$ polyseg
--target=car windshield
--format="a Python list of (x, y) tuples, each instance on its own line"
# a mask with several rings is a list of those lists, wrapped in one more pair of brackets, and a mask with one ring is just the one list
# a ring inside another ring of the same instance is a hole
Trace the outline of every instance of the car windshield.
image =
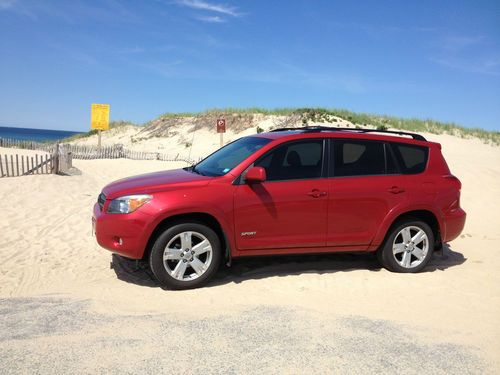
[(191, 169), (193, 172), (209, 176), (220, 176), (224, 175), (230, 171), (249, 156), (272, 140), (259, 137), (244, 137), (232, 142), (212, 154), (203, 160)]

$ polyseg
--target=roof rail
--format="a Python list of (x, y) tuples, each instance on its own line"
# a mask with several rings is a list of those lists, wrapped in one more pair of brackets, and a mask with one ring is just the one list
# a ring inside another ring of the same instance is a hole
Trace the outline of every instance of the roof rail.
[(284, 128), (280, 128), (272, 130), (269, 132), (291, 131), (314, 132), (323, 132), (346, 131), (362, 133), (384, 133), (400, 135), (405, 136), (409, 136), (416, 140), (423, 141), (427, 140), (421, 135), (415, 133), (400, 131), (382, 130), (374, 129), (352, 128), (331, 127), (319, 126), (307, 126), (305, 127), (300, 127), (294, 128), (290, 127)]

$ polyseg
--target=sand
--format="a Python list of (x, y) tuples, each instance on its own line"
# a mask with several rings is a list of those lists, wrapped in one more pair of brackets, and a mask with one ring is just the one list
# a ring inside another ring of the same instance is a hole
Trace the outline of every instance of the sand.
[[(500, 373), (500, 148), (487, 145), (478, 140), (428, 134), (428, 138), (443, 144), (443, 152), (452, 171), (463, 183), (461, 204), (469, 215), (463, 235), (445, 248), (443, 256), (436, 254), (426, 272), (414, 275), (394, 274), (380, 268), (373, 256), (339, 254), (316, 256), (258, 258), (235, 261), (233, 268), (220, 270), (215, 279), (208, 287), (189, 291), (168, 291), (157, 287), (146, 265), (121, 259), (100, 248), (91, 234), (92, 207), (102, 187), (112, 180), (135, 174), (182, 167), (183, 163), (152, 161), (112, 160), (73, 161), (83, 174), (70, 177), (43, 175), (0, 179), (0, 195), (4, 204), (0, 220), (0, 373), (245, 373), (403, 372), (408, 373)], [(205, 152), (217, 147), (218, 137), (213, 139), (198, 149)], [(151, 140), (167, 145), (166, 139)]]

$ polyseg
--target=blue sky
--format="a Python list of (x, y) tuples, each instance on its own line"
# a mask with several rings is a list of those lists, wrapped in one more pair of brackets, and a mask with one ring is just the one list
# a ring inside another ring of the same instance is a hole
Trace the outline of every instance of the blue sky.
[(13, 126), (83, 131), (89, 128), (90, 104), (94, 102), (111, 104), (111, 118), (143, 123), (165, 112), (197, 111), (215, 107), (288, 107), (321, 106), (408, 117), (429, 118), (500, 131), (500, 1), (339, 1), (189, 0), (97, 1), (69, 0), (0, 0), (0, 126)]

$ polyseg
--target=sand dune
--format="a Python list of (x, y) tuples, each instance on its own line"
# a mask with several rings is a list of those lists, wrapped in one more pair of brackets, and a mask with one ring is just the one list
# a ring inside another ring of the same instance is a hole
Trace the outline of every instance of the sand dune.
[[(184, 117), (168, 123), (161, 123), (161, 118), (157, 128), (154, 124), (145, 127), (128, 125), (114, 128), (102, 133), (102, 145), (105, 146), (117, 144), (121, 144), (130, 149), (137, 151), (157, 152), (174, 155), (178, 154), (184, 157), (190, 157), (195, 160), (208, 155), (220, 147), (220, 138), (215, 129), (215, 118), (204, 120), (202, 118)], [(227, 126), (227, 132), (223, 135), (224, 143), (228, 143), (242, 136), (255, 134), (258, 128), (267, 131), (278, 127), (297, 126), (302, 122), (288, 123), (290, 116), (252, 114), (250, 119), (244, 124), (233, 129), (231, 126)], [(72, 141), (73, 144), (93, 146), (97, 145), (97, 134)], [(355, 128), (355, 124), (337, 117), (335, 126)], [(331, 124), (310, 123), (309, 125), (325, 125), (330, 126)]]
[[(229, 372), (304, 373), (334, 371), (432, 373), (496, 373), (500, 372), (500, 210), (500, 148), (486, 145), (477, 140), (429, 134), (428, 139), (440, 142), (451, 169), (463, 182), (462, 205), (469, 216), (462, 236), (445, 248), (443, 257), (437, 254), (426, 272), (414, 275), (394, 274), (381, 269), (371, 255), (331, 255), (237, 260), (233, 268), (220, 270), (215, 281), (206, 288), (180, 292), (162, 290), (154, 282), (146, 265), (121, 259), (100, 248), (91, 235), (91, 209), (101, 188), (112, 180), (140, 173), (182, 167), (183, 163), (122, 160), (73, 161), (83, 174), (70, 177), (47, 175), (0, 179), (0, 193), (4, 203), (0, 221), (0, 299), (0, 353), (0, 372), (77, 372), (130, 372), (207, 373)], [(194, 137), (212, 137), (213, 141), (192, 148), (200, 155), (217, 147), (218, 139), (212, 134), (199, 134)], [(142, 147), (170, 147), (169, 140), (161, 138), (142, 141)]]

